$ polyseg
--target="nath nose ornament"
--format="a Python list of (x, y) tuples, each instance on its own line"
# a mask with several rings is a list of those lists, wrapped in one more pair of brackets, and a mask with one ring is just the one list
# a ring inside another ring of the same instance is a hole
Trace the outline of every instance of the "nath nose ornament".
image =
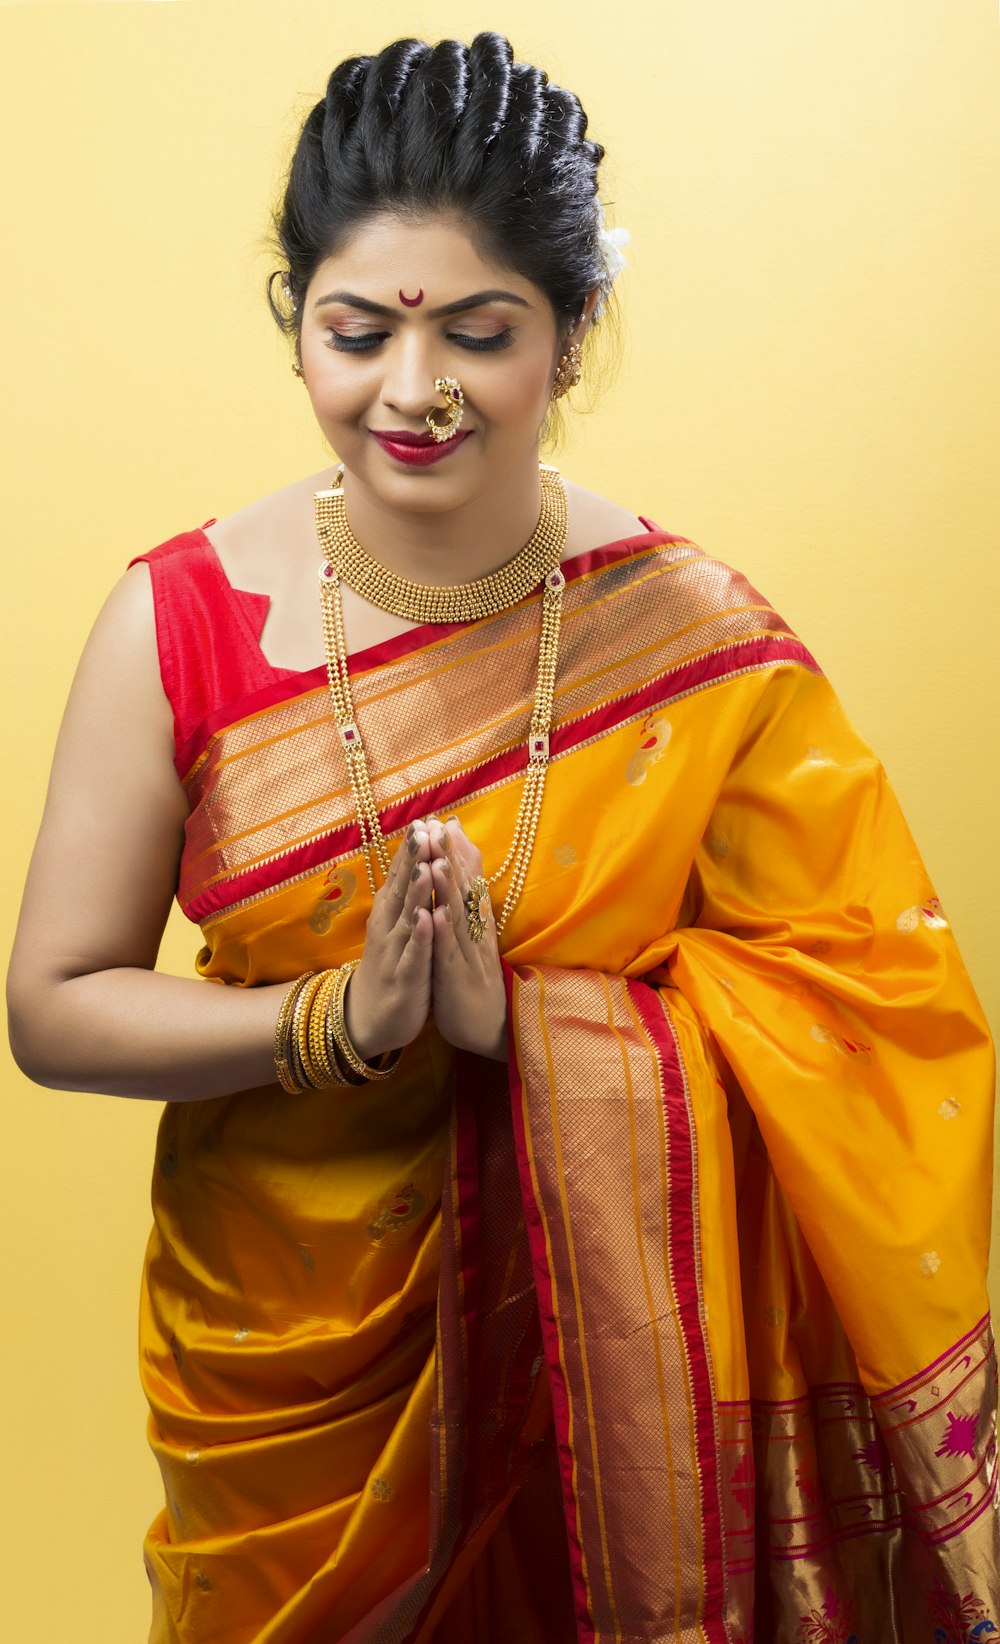
[(435, 391), (445, 397), (445, 410), (433, 409), (427, 413), (425, 421), (435, 442), (442, 443), (453, 438), (460, 426), (463, 418), (464, 394), (460, 383), (454, 377), (438, 377), (434, 382)]

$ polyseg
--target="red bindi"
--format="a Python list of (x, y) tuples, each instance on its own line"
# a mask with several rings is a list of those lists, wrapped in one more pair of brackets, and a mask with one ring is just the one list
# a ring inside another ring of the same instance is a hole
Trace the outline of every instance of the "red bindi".
[(398, 295), (402, 304), (410, 308), (414, 308), (420, 305), (424, 298), (424, 293), (422, 287), (415, 298), (408, 298), (400, 288)]

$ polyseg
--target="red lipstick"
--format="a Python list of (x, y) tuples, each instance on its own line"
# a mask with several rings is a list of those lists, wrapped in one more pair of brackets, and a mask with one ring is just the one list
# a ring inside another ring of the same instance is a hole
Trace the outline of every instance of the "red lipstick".
[(437, 443), (429, 432), (418, 433), (396, 430), (369, 430), (373, 438), (390, 457), (404, 465), (418, 467), (431, 465), (442, 460), (454, 451), (470, 436), (471, 430), (461, 431), (447, 441)]

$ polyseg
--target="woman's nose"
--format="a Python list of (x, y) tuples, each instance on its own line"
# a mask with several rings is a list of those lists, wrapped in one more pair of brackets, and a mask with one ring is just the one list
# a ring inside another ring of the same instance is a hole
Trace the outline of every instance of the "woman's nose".
[(384, 372), (380, 396), (381, 403), (413, 419), (422, 419), (430, 408), (439, 402), (434, 386), (435, 378), (439, 373), (432, 359), (433, 350), (429, 342), (417, 337), (397, 337), (386, 351)]

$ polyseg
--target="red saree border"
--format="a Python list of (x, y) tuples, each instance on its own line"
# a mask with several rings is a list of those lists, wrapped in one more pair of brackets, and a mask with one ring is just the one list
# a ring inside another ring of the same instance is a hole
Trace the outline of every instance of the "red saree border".
[(695, 1403), (696, 1451), (700, 1473), (704, 1545), (705, 1615), (702, 1625), (709, 1644), (727, 1644), (728, 1634), (723, 1617), (726, 1605), (726, 1562), (719, 1468), (716, 1399), (701, 1304), (697, 1188), (697, 1144), (687, 1087), (687, 1078), (667, 1004), (653, 988), (637, 979), (627, 979), (624, 985), (658, 1055), (668, 1133), (671, 1182), (671, 1265)]
[[(571, 1422), (570, 1401), (561, 1359), (561, 1346), (555, 1321), (556, 1311), (546, 1230), (536, 1197), (522, 1107), (521, 1076), (517, 1060), (518, 1008), (515, 970), (501, 960), (507, 997), (511, 1110), (517, 1160), (543, 1342), (547, 1364), (566, 1519), (568, 1551), (578, 1619), (588, 1615), (591, 1601), (583, 1561), (579, 1523), (576, 1510), (573, 1456), (568, 1439)], [(592, 1624), (587, 1630), (579, 1620), (580, 1644), (593, 1644), (596, 1634)]]
[[(726, 1555), (717, 1413), (701, 1297), (697, 1148), (684, 1065), (666, 1005), (646, 982), (530, 966), (520, 971), (506, 965), (510, 1095), (517, 1158), (550, 1384), (580, 1644), (654, 1636), (726, 1644), (741, 1600), (730, 1587)], [(627, 1125), (633, 1162), (613, 1184), (592, 1168), (574, 1099), (585, 1100), (587, 1052), (572, 1049), (575, 1013), (596, 982), (604, 987), (609, 1014), (598, 1079), (606, 1078), (621, 1063), (622, 1090), (607, 1114), (610, 1132)], [(653, 1395), (619, 1427), (619, 1403), (634, 1367), (640, 1317), (662, 1333), (649, 1358)], [(635, 1280), (635, 1298), (619, 1313), (603, 1293), (607, 1264)], [(689, 1542), (674, 1541), (674, 1581), (667, 1544), (648, 1541), (653, 1524), (661, 1535), (670, 1521), (686, 1526)], [(651, 1163), (657, 1131), (663, 1136), (662, 1162), (645, 1179), (644, 1212), (637, 1198), (641, 1150)], [(665, 1466), (659, 1469), (649, 1454), (658, 1399), (667, 1443)], [(652, 1489), (641, 1518), (647, 1541), (640, 1557), (634, 1542), (633, 1494)], [(663, 1260), (662, 1293), (642, 1252), (645, 1237)], [(587, 1256), (580, 1236), (595, 1214), (605, 1232)], [(636, 1224), (623, 1232), (624, 1205), (630, 1205)]]
[[(550, 739), (551, 758), (555, 760), (618, 728), (633, 718), (733, 677), (788, 662), (819, 673), (819, 666), (803, 644), (788, 634), (760, 636), (725, 647), (660, 674), (636, 691), (630, 692), (553, 729)], [(361, 845), (360, 828), (355, 822), (333, 829), (208, 889), (182, 907), (186, 917), (199, 924), (243, 902), (359, 851)], [(390, 840), (413, 819), (460, 804), (491, 788), (520, 776), (528, 762), (526, 742), (516, 748), (407, 797), (405, 801), (380, 811), (383, 834)]]
[[(229, 703), (207, 717), (193, 734), (176, 749), (174, 765), (183, 781), (214, 736), (240, 719), (247, 718), (311, 691), (327, 689), (326, 666), (322, 664), (300, 672), (273, 669), (275, 680), (244, 698), (238, 705)], [(586, 551), (562, 563), (567, 582), (582, 580), (621, 559), (637, 557), (671, 545), (693, 545), (688, 538), (667, 532), (651, 524), (647, 532)], [(348, 660), (349, 675), (355, 677), (446, 640), (451, 634), (474, 625), (465, 621), (448, 624), (423, 624), (351, 655)], [(539, 597), (537, 593), (531, 593), (520, 604)]]

